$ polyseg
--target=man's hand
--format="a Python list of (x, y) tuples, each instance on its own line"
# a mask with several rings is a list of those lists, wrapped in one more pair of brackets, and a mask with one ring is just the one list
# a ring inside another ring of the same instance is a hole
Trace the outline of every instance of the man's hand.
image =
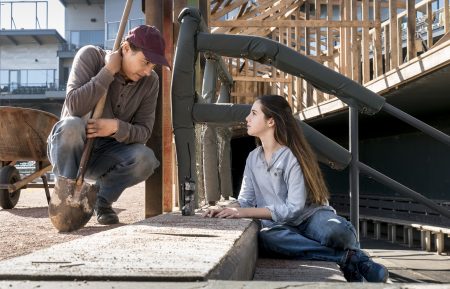
[(116, 133), (119, 127), (119, 121), (116, 119), (89, 119), (86, 128), (86, 132), (87, 138), (103, 137), (110, 136), (115, 133)]
[(119, 49), (117, 51), (106, 54), (105, 59), (105, 68), (107, 69), (114, 75), (120, 71), (122, 63), (122, 57)]
[(240, 214), (241, 208), (233, 208), (225, 207), (227, 208), (209, 209), (203, 214), (203, 217), (207, 217), (226, 218), (242, 218), (244, 217)]

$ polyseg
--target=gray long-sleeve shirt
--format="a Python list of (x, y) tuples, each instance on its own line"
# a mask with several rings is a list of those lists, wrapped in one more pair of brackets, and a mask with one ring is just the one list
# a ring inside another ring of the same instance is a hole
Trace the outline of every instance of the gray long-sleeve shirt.
[[(273, 153), (269, 164), (265, 161), (263, 149), (259, 146), (249, 154), (247, 159), (241, 188), (238, 200), (241, 207), (248, 207), (269, 208), (274, 222), (293, 226), (297, 226), (307, 219), (315, 212), (320, 209), (335, 210), (330, 206), (324, 206), (315, 204), (308, 201), (306, 188), (303, 174), (300, 166), (295, 156), (288, 147), (284, 146)], [(270, 226), (272, 222), (263, 219), (263, 226)]]
[(105, 59), (106, 51), (98, 47), (89, 45), (80, 49), (75, 57), (70, 75), (68, 80), (66, 96), (61, 115), (61, 119), (68, 116), (75, 116), (87, 119), (89, 114), (94, 108), (99, 99), (107, 92), (107, 96), (102, 118), (115, 118), (119, 120), (119, 127), (117, 132), (113, 136), (117, 141), (127, 143), (144, 143), (150, 138), (154, 124), (156, 107), (159, 88), (159, 81), (158, 76), (153, 70), (150, 76), (143, 77), (138, 82), (126, 82), (122, 75), (118, 73), (114, 75), (105, 68)]

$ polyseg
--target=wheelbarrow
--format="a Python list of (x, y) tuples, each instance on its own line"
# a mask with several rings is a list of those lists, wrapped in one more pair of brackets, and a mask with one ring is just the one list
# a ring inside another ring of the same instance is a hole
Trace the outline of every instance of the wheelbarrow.
[[(4, 209), (13, 209), (19, 200), (21, 189), (27, 188), (30, 183), (37, 178), (42, 177), (42, 185), (37, 184), (31, 187), (44, 187), (48, 203), (50, 199), (49, 185), (47, 181), (46, 174), (52, 167), (47, 157), (47, 138), (50, 133), (53, 126), (59, 120), (58, 117), (50, 113), (34, 109), (4, 106), (0, 106), (0, 160), (1, 164), (0, 171), (0, 206)], [(15, 165), (19, 161), (36, 161), (35, 171), (22, 179)]]

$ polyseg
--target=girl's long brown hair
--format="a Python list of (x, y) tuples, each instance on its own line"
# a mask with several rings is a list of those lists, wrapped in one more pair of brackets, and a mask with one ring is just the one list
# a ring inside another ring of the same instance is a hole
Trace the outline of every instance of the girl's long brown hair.
[(264, 95), (257, 99), (261, 105), (261, 109), (266, 118), (273, 118), (275, 122), (275, 130), (274, 137), (277, 142), (288, 147), (293, 153), (297, 159), (303, 172), (304, 177), (306, 184), (308, 193), (308, 197), (311, 202), (322, 205), (328, 202), (329, 193), (326, 185), (316, 157), (305, 137), (301, 129), (293, 115), (292, 110), (285, 98), (278, 95)]

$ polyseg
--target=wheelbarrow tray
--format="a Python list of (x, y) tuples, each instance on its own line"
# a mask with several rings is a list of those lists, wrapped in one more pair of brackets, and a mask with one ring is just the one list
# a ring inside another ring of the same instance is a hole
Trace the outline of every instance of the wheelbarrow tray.
[(58, 117), (50, 113), (33, 109), (16, 107), (0, 106), (0, 161), (47, 161), (47, 138), (50, 133), (53, 126), (59, 120)]
[[(43, 181), (43, 185), (37, 185), (32, 187), (44, 187), (48, 202), (50, 199), (49, 187), (44, 173), (52, 169), (47, 157), (47, 138), (56, 122), (58, 121), (58, 117), (50, 113), (33, 109), (16, 107), (0, 106), (0, 206), (5, 209), (11, 209), (17, 204), (20, 194), (20, 189), (24, 188), (36, 178), (41, 177)], [(17, 161), (36, 161), (37, 164), (35, 172), (21, 179), (18, 171), (15, 166)]]

